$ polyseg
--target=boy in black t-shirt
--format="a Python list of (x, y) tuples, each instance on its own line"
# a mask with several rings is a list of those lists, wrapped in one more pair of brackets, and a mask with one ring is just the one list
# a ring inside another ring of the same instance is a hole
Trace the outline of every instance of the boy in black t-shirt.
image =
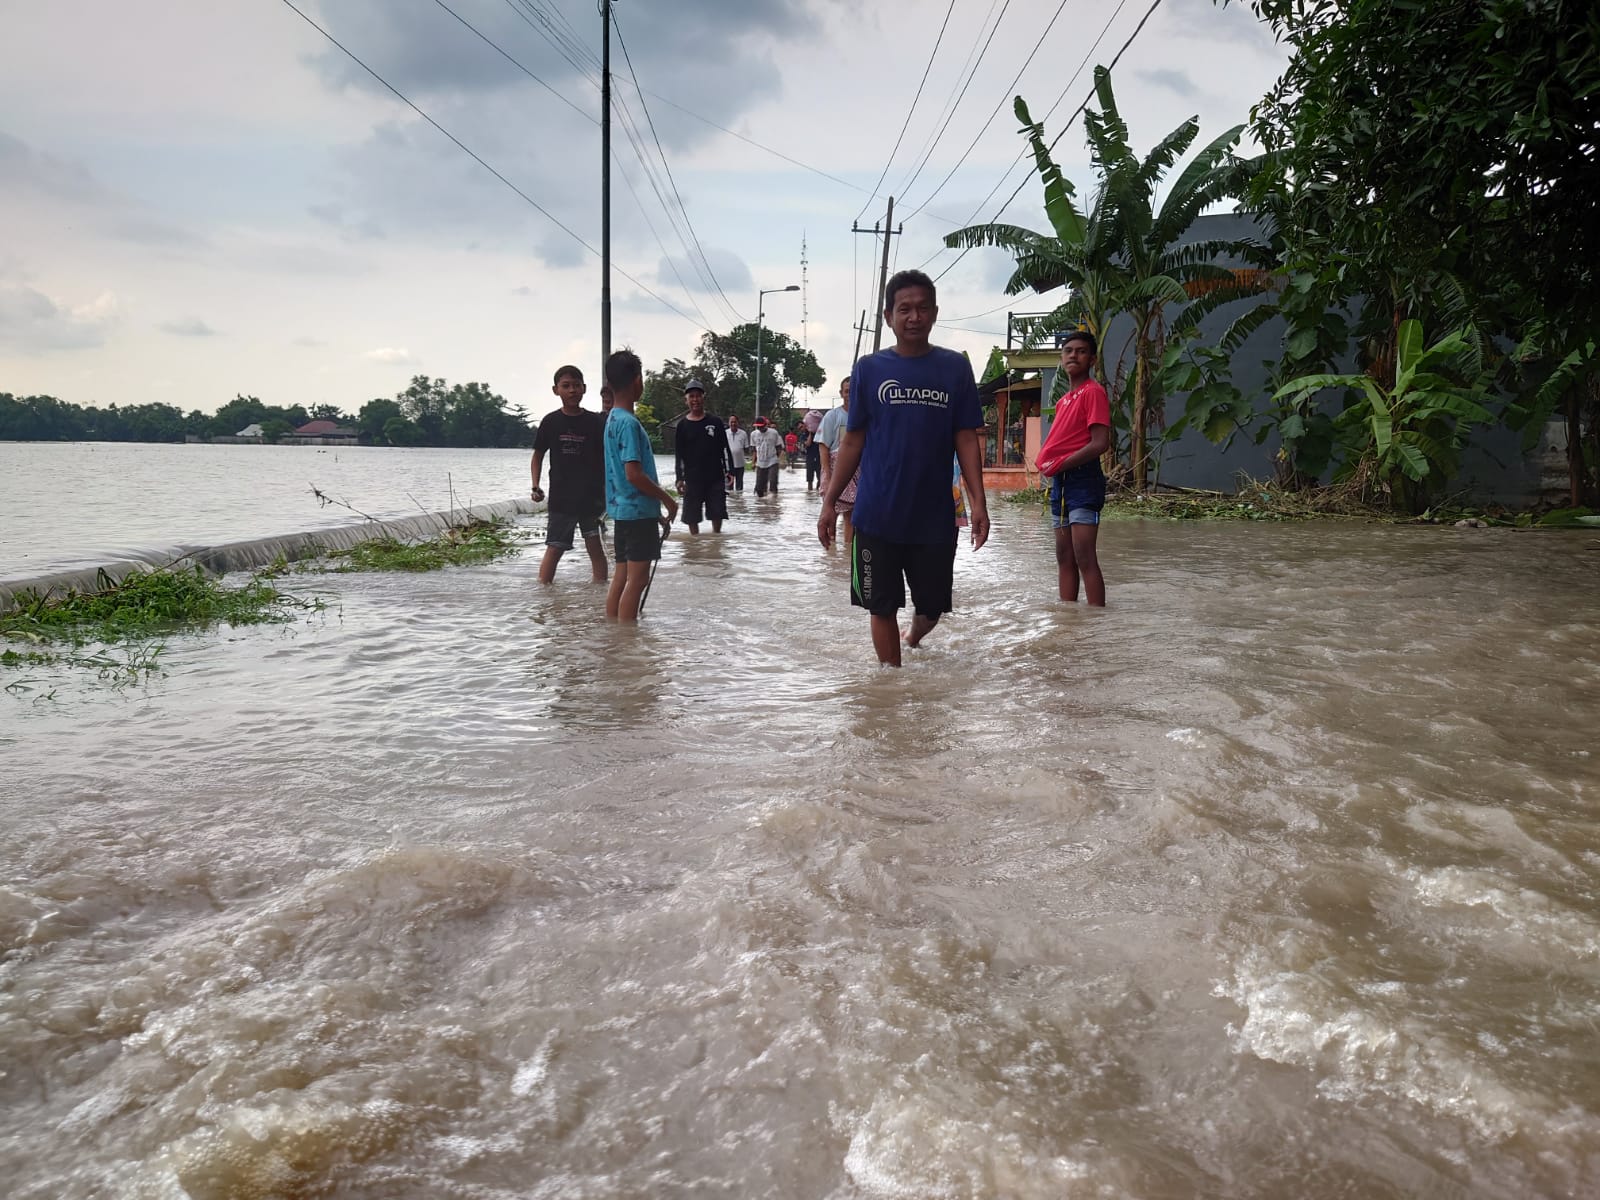
[(561, 399), (561, 410), (546, 415), (539, 424), (531, 463), (532, 497), (536, 502), (545, 498), (540, 483), (545, 456), (552, 453), (550, 501), (547, 510), (547, 541), (539, 575), (540, 583), (552, 583), (556, 566), (565, 551), (572, 549), (574, 531), (582, 533), (591, 564), (593, 582), (607, 583), (608, 565), (600, 537), (600, 520), (605, 508), (603, 417), (580, 406), (586, 389), (581, 370), (566, 364), (556, 371), (552, 391)]

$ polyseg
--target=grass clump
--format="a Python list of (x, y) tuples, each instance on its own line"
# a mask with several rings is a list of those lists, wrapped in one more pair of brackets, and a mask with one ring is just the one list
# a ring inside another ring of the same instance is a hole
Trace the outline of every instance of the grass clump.
[(504, 520), (474, 520), (463, 525), (451, 527), (436, 537), (419, 542), (406, 542), (387, 535), (366, 540), (348, 549), (329, 552), (327, 557), (338, 564), (324, 569), (339, 573), (381, 571), (425, 572), (449, 567), (483, 564), (518, 552), (530, 533)]
[(320, 602), (297, 599), (278, 591), (263, 577), (253, 577), (241, 586), (228, 585), (195, 566), (182, 570), (168, 569), (130, 572), (119, 581), (100, 571), (96, 591), (69, 591), (63, 594), (20, 592), (13, 610), (0, 615), (0, 636), (81, 646), (93, 643), (111, 644), (148, 639), (183, 626), (225, 624), (236, 626), (292, 620), (291, 609), (318, 607)]
[[(280, 592), (259, 575), (242, 585), (229, 585), (195, 567), (131, 572), (118, 581), (101, 570), (94, 591), (19, 592), (13, 609), (0, 614), (0, 637), (15, 644), (0, 652), (0, 668), (19, 671), (66, 667), (95, 671), (102, 680), (125, 684), (159, 671), (166, 635), (180, 629), (218, 625), (240, 626), (291, 621), (296, 610), (322, 608), (322, 601), (297, 598)], [(34, 680), (22, 679), (6, 683), (7, 691), (29, 691)]]

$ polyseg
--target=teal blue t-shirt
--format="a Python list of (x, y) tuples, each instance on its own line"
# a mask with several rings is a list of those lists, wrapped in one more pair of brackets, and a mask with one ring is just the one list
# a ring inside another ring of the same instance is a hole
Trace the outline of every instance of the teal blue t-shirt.
[(633, 413), (619, 407), (611, 410), (605, 427), (604, 444), (607, 510), (612, 520), (660, 519), (660, 505), (658, 501), (641, 493), (627, 479), (625, 464), (630, 461), (638, 462), (651, 480), (659, 484), (653, 449), (642, 425)]

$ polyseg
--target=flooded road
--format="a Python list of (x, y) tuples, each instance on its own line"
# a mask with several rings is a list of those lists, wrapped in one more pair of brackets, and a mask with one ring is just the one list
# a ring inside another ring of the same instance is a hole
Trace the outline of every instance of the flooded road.
[(0, 696), (0, 1174), (13, 1198), (463, 1197), (1586, 1197), (1600, 1189), (1600, 539), (1501, 531), (1112, 522), (1101, 536), (1111, 609), (1058, 605), (1044, 514), (997, 502), (990, 546), (957, 558), (956, 611), (898, 673), (874, 666), (864, 618), (846, 607), (844, 557), (815, 545), (815, 502), (789, 472), (777, 501), (738, 498), (725, 535), (671, 539), (640, 629), (606, 626), (582, 561), (565, 561), (551, 590), (534, 584), (539, 550), (484, 568), (416, 576), (290, 576), (289, 586), (332, 602), (309, 621), (174, 640), (165, 676), (127, 693), (68, 681), (54, 695)]

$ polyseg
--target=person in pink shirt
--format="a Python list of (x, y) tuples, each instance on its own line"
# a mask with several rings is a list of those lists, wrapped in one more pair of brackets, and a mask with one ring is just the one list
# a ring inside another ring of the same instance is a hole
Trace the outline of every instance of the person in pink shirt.
[(1061, 365), (1067, 379), (1067, 390), (1057, 402), (1055, 420), (1034, 464), (1041, 474), (1051, 479), (1050, 506), (1055, 536), (1059, 599), (1076, 603), (1081, 578), (1086, 601), (1091, 606), (1105, 606), (1105, 583), (1097, 555), (1097, 533), (1106, 493), (1106, 480), (1099, 461), (1110, 447), (1111, 423), (1108, 395), (1091, 373), (1098, 354), (1095, 336), (1083, 330), (1068, 334), (1061, 348)]

